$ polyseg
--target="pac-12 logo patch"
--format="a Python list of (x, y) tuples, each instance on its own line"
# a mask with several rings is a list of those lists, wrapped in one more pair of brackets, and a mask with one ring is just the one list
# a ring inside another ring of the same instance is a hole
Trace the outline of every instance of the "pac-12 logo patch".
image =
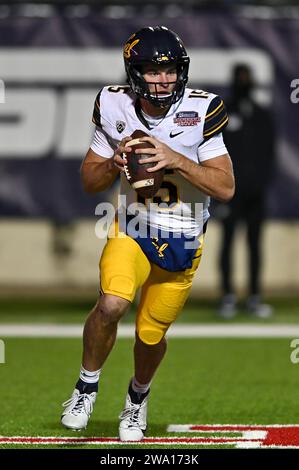
[(193, 111), (182, 111), (177, 113), (176, 112), (176, 117), (174, 119), (174, 123), (178, 124), (180, 126), (195, 126), (201, 121), (201, 117), (199, 117), (197, 112)]
[(119, 133), (122, 133), (124, 130), (126, 126), (126, 123), (123, 121), (116, 121), (116, 128)]

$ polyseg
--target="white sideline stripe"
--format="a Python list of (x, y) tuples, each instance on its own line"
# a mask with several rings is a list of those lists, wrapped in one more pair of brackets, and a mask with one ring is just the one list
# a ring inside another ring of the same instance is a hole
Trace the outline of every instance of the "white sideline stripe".
[[(192, 426), (188, 425), (169, 425), (167, 428), (167, 432), (186, 433), (190, 433), (211, 434), (217, 432), (225, 435), (226, 434), (241, 433), (242, 435), (241, 439), (251, 440), (252, 439), (261, 439), (266, 437), (267, 431), (240, 431), (239, 429), (231, 430), (233, 429), (226, 430), (222, 430), (217, 428), (213, 429), (192, 429)], [(240, 438), (235, 438), (238, 439)]]
[[(89, 445), (101, 446), (114, 445), (123, 446), (132, 445), (132, 442), (122, 442), (117, 438), (109, 438), (105, 441), (85, 440), (81, 442), (75, 438), (71, 438), (67, 441), (66, 438), (52, 440), (52, 439), (41, 438), (40, 440), (35, 440), (35, 438), (16, 438), (17, 440), (13, 437), (3, 437), (0, 443), (0, 445), (57, 445), (78, 445), (83, 444), (84, 446)], [(204, 446), (217, 445), (221, 446), (228, 445), (238, 446), (239, 442), (235, 441), (216, 443), (212, 440), (199, 442), (195, 440), (181, 441), (177, 440), (174, 438), (166, 438), (158, 441), (148, 440), (144, 439), (140, 442), (133, 442), (134, 445), (147, 445), (151, 446), (154, 444), (160, 446), (178, 445), (181, 446)], [(245, 448), (257, 447), (256, 443), (249, 441), (244, 441), (243, 443)]]
[(250, 431), (243, 431), (242, 434), (242, 439), (240, 442), (236, 444), (235, 448), (243, 449), (258, 448), (262, 446), (263, 442), (266, 439), (267, 433), (268, 435), (267, 431), (252, 430)]
[(262, 446), (262, 442), (254, 441), (242, 441), (244, 442), (240, 442), (236, 443), (235, 448), (240, 449), (246, 449), (259, 448)]
[[(27, 437), (23, 438), (16, 438), (19, 440), (14, 442), (15, 436), (3, 437), (0, 443), (2, 445), (60, 445), (81, 445), (77, 438), (69, 438), (69, 441), (64, 438), (54, 440), (43, 438), (38, 442), (34, 442), (35, 437), (31, 438)], [(167, 438), (165, 439), (154, 443), (156, 445), (187, 445), (185, 446), (195, 445), (204, 447), (216, 444), (212, 441), (203, 442), (191, 441), (181, 442)], [(101, 442), (90, 440), (92, 441), (87, 440), (83, 441), (83, 445), (94, 445), (98, 446), (105, 445), (122, 445), (120, 446), (132, 445), (132, 442), (122, 442), (117, 439), (119, 438), (108, 438), (108, 440)], [(261, 443), (250, 441), (239, 442), (235, 441), (219, 443), (219, 446), (228, 445), (233, 445), (237, 448), (241, 448), (246, 449), (262, 447)], [(263, 447), (269, 449), (299, 449), (299, 446), (285, 445), (270, 445)], [(142, 442), (133, 444), (148, 445), (153, 446), (153, 442), (144, 440)]]
[[(210, 324), (174, 324), (170, 329), (167, 336), (177, 338), (197, 338), (201, 337), (238, 338), (299, 338), (299, 324), (293, 324), (258, 325), (248, 324), (232, 324), (228, 325)], [(64, 325), (58, 324), (41, 324), (35, 323), (33, 324), (0, 324), (0, 338), (7, 337), (51, 337), (64, 338), (68, 337), (73, 338), (82, 337), (83, 325), (75, 324)], [(123, 338), (134, 338), (134, 325), (120, 325), (118, 329), (118, 337)]]
[(206, 424), (202, 425), (194, 424), (183, 424), (185, 425), (177, 424), (171, 424), (167, 426), (167, 432), (197, 432), (196, 430), (192, 430), (191, 428), (199, 425), (202, 429), (198, 432), (203, 432), (205, 428), (210, 432), (225, 432), (220, 428), (230, 428), (227, 432), (235, 432), (230, 429), (232, 428), (236, 428), (236, 432), (246, 432), (239, 429), (245, 427), (249, 430), (261, 430), (269, 428), (286, 428), (299, 427), (298, 423), (292, 424), (232, 424), (219, 424)]
[(254, 440), (259, 439), (263, 440), (265, 439), (267, 435), (267, 431), (259, 430), (251, 430), (247, 431), (243, 431), (242, 434), (242, 438), (246, 440)]
[(267, 433), (268, 435), (267, 431), (257, 430), (250, 430), (248, 431), (243, 431), (242, 434), (242, 440), (238, 443), (236, 444), (235, 448), (246, 449), (254, 448), (258, 448), (262, 446), (263, 442), (266, 439)]

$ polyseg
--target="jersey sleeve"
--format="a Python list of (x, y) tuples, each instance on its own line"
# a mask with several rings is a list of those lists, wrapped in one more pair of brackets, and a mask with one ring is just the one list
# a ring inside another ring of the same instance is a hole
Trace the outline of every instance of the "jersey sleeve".
[(91, 142), (90, 148), (97, 154), (105, 158), (109, 158), (113, 156), (114, 152), (110, 144), (106, 135), (101, 128), (97, 126), (95, 130), (95, 131), (92, 143)]
[(97, 95), (94, 104), (94, 108), (93, 112), (92, 121), (96, 126), (101, 127), (101, 121), (100, 102), (100, 98), (102, 91), (101, 89), (100, 91)]
[(203, 136), (205, 140), (209, 139), (218, 133), (223, 131), (226, 126), (228, 122), (228, 117), (226, 109), (223, 100), (219, 96), (215, 96), (210, 103), (208, 109), (206, 113), (203, 132)]
[(198, 149), (198, 161), (201, 162), (223, 155), (228, 153), (227, 149), (224, 143), (222, 133), (218, 133), (218, 134), (203, 142), (203, 143)]
[(109, 142), (109, 138), (103, 128), (101, 120), (100, 101), (102, 90), (97, 94), (94, 104), (94, 108), (93, 112), (92, 121), (96, 126), (92, 142), (90, 148), (98, 155), (106, 158), (110, 158), (114, 153), (112, 148)]

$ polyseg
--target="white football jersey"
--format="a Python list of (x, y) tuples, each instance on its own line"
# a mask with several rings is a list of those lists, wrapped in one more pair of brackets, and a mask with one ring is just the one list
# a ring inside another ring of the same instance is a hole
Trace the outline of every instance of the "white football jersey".
[[(214, 94), (199, 90), (186, 89), (182, 98), (176, 103), (172, 105), (165, 117), (157, 119), (155, 127), (150, 127), (141, 112), (139, 102), (128, 86), (107, 86), (101, 90), (96, 99), (93, 117), (93, 122), (97, 125), (91, 148), (94, 152), (103, 157), (110, 158), (123, 138), (132, 134), (135, 130), (139, 129), (156, 138), (187, 158), (198, 164), (204, 161), (227, 153), (222, 137), (221, 131), (226, 125), (228, 120), (224, 104), (221, 98)], [(158, 192), (152, 199), (142, 200), (128, 182), (124, 174), (121, 174), (120, 194), (124, 196), (125, 204), (129, 213), (135, 214), (137, 202), (142, 203), (138, 205), (139, 220), (157, 229), (173, 232), (182, 232), (187, 236), (198, 236), (202, 231), (203, 225), (209, 217), (209, 197), (194, 186), (176, 171), (166, 170), (163, 182)]]

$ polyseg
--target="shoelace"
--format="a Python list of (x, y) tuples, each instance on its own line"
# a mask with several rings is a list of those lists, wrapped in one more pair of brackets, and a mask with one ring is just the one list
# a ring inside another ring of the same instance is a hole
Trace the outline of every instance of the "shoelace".
[(141, 404), (135, 404), (131, 403), (130, 407), (125, 409), (121, 414), (120, 417), (120, 419), (125, 419), (129, 418), (130, 422), (132, 426), (138, 426), (140, 425), (139, 420), (139, 413), (141, 408)]
[(72, 397), (61, 405), (64, 407), (73, 406), (73, 408), (68, 412), (76, 416), (82, 413), (83, 409), (88, 416), (92, 413), (93, 409), (93, 403), (90, 394), (80, 394)]

